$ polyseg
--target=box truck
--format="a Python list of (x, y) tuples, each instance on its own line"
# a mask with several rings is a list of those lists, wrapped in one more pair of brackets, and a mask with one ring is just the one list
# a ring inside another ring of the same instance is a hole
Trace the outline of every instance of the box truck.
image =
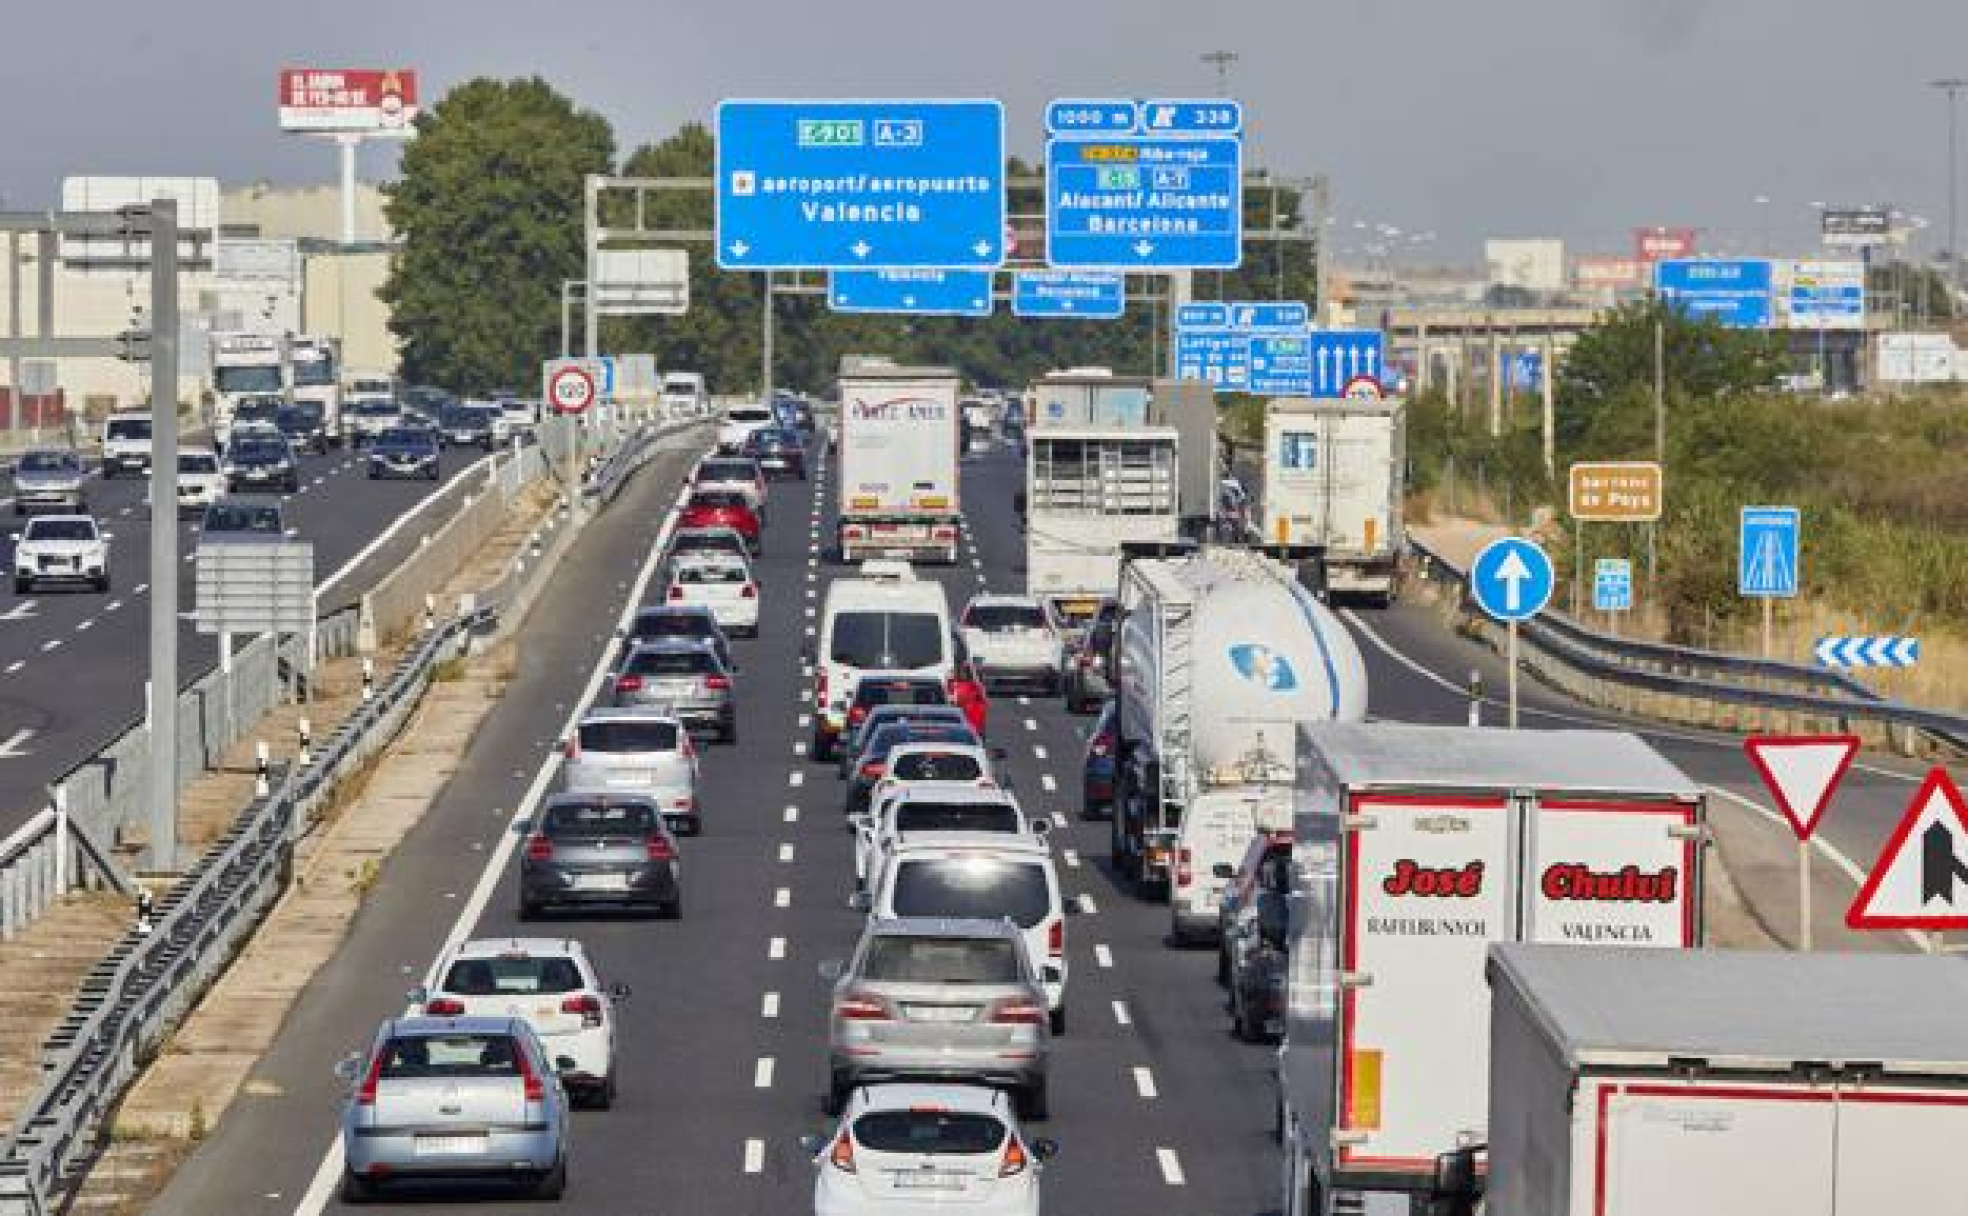
[(1385, 605), (1396, 595), (1399, 559), (1404, 542), (1403, 521), (1405, 405), (1399, 400), (1319, 400), (1290, 398), (1270, 401), (1266, 407), (1259, 511), (1263, 538), (1269, 542), (1324, 547), (1329, 591)]
[(1630, 951), (1517, 945), (1493, 947), (1487, 969), (1492, 1001), (1488, 1135), (1488, 1211), (1519, 1216), (1699, 1216), (1873, 1216), (1968, 1212), (1968, 1195), (1947, 1164), (1968, 1140), (1968, 1042), (1960, 1021), (1968, 1003), (1968, 972), (1959, 959), (1920, 955), (1706, 951)]
[(1426, 1203), (1434, 1188), (1437, 1157), (1483, 1139), (1489, 1106), (1490, 1004), (1483, 973), (1490, 944), (1541, 941), (1645, 950), (1699, 946), (1705, 804), (1702, 789), (1635, 735), (1604, 731), (1515, 731), (1393, 723), (1312, 722), (1298, 729), (1290, 893), (1261, 896), (1285, 907), (1257, 910), (1265, 932), (1287, 937), (1285, 1036), (1279, 1057), (1286, 1216), (1327, 1216), (1338, 1202), (1378, 1193)]
[(954, 564), (961, 536), (959, 378), (951, 369), (911, 368), (848, 357), (839, 378), (840, 410), (837, 466), (839, 552), (844, 563), (884, 556)]
[(222, 446), (228, 443), (234, 411), (244, 399), (290, 400), (287, 382), (288, 339), (283, 333), (219, 332), (211, 335), (209, 357), (211, 381), (210, 421), (215, 441)]

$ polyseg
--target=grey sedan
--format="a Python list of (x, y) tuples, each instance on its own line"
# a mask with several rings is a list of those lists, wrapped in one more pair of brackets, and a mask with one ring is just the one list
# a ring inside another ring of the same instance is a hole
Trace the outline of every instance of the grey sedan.
[(520, 872), (520, 916), (528, 920), (550, 907), (567, 905), (652, 907), (671, 920), (681, 913), (680, 858), (677, 843), (654, 800), (644, 797), (565, 792), (548, 798), (529, 826)]
[(14, 510), (16, 515), (24, 515), (33, 510), (45, 509), (72, 514), (86, 513), (87, 501), (84, 485), (86, 472), (81, 458), (72, 451), (57, 449), (30, 449), (21, 455), (13, 469)]

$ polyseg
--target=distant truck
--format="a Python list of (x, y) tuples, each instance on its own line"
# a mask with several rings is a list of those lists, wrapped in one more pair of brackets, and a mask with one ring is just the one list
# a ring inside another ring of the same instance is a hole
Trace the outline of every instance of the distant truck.
[(710, 405), (704, 377), (700, 373), (688, 371), (672, 371), (662, 375), (659, 401), (672, 418), (696, 417), (706, 413)]
[(1118, 590), (1123, 546), (1131, 544), (1176, 541), (1181, 533), (1178, 492), (1178, 433), (1171, 427), (1110, 428), (1083, 426), (1041, 426), (1028, 434), (1026, 493), (1026, 589), (1069, 629), (1083, 626)]
[(233, 415), (241, 400), (275, 398), (288, 401), (287, 369), (288, 357), (288, 337), (281, 333), (221, 332), (211, 335), (209, 357), (211, 380), (210, 422), (216, 442), (222, 446), (228, 443)]
[[(1284, 1040), (1279, 1055), (1281, 1137), (1285, 1155), (1284, 1216), (1330, 1216), (1337, 1204), (1380, 1193), (1374, 1211), (1405, 1196), (1421, 1214), (1436, 1189), (1438, 1157), (1481, 1142), (1489, 1130), (1491, 1009), (1483, 968), (1491, 944), (1521, 942), (1686, 951), (1701, 945), (1702, 856), (1707, 812), (1702, 788), (1633, 734), (1603, 731), (1522, 731), (1402, 724), (1309, 722), (1298, 730), (1290, 895), (1262, 894), (1258, 925), (1288, 951)], [(1637, 977), (1656, 960), (1635, 960), (1629, 974), (1605, 982), (1640, 1000)], [(1492, 1205), (1491, 1211), (1520, 1216), (1549, 1209)], [(1679, 1215), (1687, 1209), (1670, 1205), (1625, 1210)], [(1783, 1205), (1748, 1204), (1732, 1211), (1788, 1211)]]
[(1291, 398), (1270, 401), (1266, 406), (1258, 524), (1265, 542), (1323, 547), (1328, 591), (1336, 594), (1359, 596), (1384, 606), (1397, 594), (1399, 560), (1404, 542), (1403, 528), (1405, 405), (1403, 401), (1319, 400)]
[(957, 559), (961, 534), (959, 376), (949, 369), (900, 367), (849, 356), (839, 378), (840, 408), (838, 442), (838, 543), (841, 560), (850, 563), (873, 557), (896, 557), (953, 564)]
[(1968, 1210), (1949, 1163), (1968, 1138), (1968, 1046), (1961, 1029), (1968, 979), (1959, 959), (1919, 955), (1575, 949), (1543, 946), (1498, 946), (1487, 964), (1493, 1007), (1490, 1043), (1488, 1211), (1526, 1216), (1731, 1216), (1763, 1212), (1797, 1216), (1859, 1216)]
[[(1214, 796), (1244, 802), (1250, 789), (1291, 785), (1298, 723), (1318, 720), (1361, 721), (1367, 709), (1368, 689), (1363, 659), (1343, 624), (1300, 583), (1285, 562), (1249, 549), (1207, 546), (1138, 546), (1126, 550), (1120, 572), (1119, 619), (1114, 642), (1117, 764), (1110, 844), (1113, 864), (1146, 895), (1166, 892), (1184, 817)], [(1215, 920), (1215, 907), (1183, 909), (1201, 923)]]
[(293, 335), (288, 342), (289, 370), (288, 397), (296, 403), (307, 402), (318, 404), (322, 410), (325, 433), (329, 444), (339, 446), (344, 440), (343, 398), (341, 383), (341, 351), (339, 339), (320, 335)]

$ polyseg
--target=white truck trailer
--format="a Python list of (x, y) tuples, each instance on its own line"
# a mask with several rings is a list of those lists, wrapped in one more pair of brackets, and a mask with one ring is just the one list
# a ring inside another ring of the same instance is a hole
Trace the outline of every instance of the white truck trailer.
[(1968, 1212), (1968, 1198), (1947, 1164), (1968, 1140), (1968, 1044), (1960, 1020), (1968, 1002), (1968, 973), (1959, 959), (1920, 955), (1750, 952), (1632, 952), (1535, 946), (1494, 947), (1487, 967), (1493, 1006), (1490, 1045), (1488, 1211), (1519, 1216), (1732, 1216), (1869, 1216)]
[(1178, 487), (1178, 434), (1173, 428), (1140, 426), (1122, 430), (1101, 427), (1043, 425), (1028, 432), (1026, 510), (1026, 591), (1047, 605), (1057, 620), (1076, 626), (1092, 618), (1102, 602), (1116, 597), (1123, 545), (1176, 541), (1180, 534)]
[(1400, 401), (1286, 399), (1271, 400), (1266, 406), (1260, 513), (1262, 536), (1266, 542), (1315, 546), (1324, 549), (1329, 591), (1336, 594), (1360, 596), (1383, 606), (1396, 595), (1403, 531), (1405, 404)]
[(838, 443), (838, 543), (841, 560), (850, 563), (877, 556), (955, 564), (961, 539), (959, 376), (949, 369), (901, 367), (855, 359), (845, 362), (839, 379), (840, 407)]
[(1147, 894), (1164, 892), (1185, 810), (1214, 793), (1241, 799), (1251, 788), (1290, 784), (1297, 726), (1309, 720), (1361, 721), (1369, 696), (1364, 662), (1347, 629), (1297, 579), (1285, 563), (1250, 549), (1207, 546), (1166, 546), (1159, 551), (1134, 549), (1123, 554), (1115, 651), (1117, 758), (1111, 850), (1115, 866)]
[(294, 403), (311, 402), (321, 405), (326, 435), (330, 444), (339, 446), (344, 439), (341, 375), (340, 340), (327, 335), (293, 335), (288, 343), (289, 397)]
[(1490, 1000), (1483, 978), (1487, 950), (1493, 943), (1524, 942), (1687, 950), (1699, 945), (1705, 799), (1701, 787), (1634, 735), (1601, 731), (1515, 731), (1378, 722), (1369, 725), (1313, 722), (1300, 728), (1297, 749), (1292, 891), (1288, 899), (1286, 1031), (1279, 1058), (1285, 1216), (1330, 1216), (1337, 1202), (1371, 1197), (1369, 1211), (1426, 1210), (1439, 1156), (1484, 1140), (1490, 1100)]

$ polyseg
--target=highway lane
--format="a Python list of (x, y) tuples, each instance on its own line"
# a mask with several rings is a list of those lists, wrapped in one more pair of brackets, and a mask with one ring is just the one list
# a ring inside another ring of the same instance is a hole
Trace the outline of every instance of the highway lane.
[[(111, 536), (112, 589), (107, 595), (43, 587), (22, 596), (0, 588), (0, 836), (40, 808), (47, 784), (97, 750), (142, 714), (148, 658), (148, 551), (151, 522), (144, 506), (147, 478), (90, 479), (90, 509)], [(484, 458), (477, 449), (445, 453), (442, 482), (368, 481), (360, 454), (347, 450), (303, 457), (300, 491), (280, 496), (291, 526), (316, 547), (317, 579), (327, 579), (399, 518)], [(187, 619), (179, 632), (181, 684), (191, 684), (217, 664), (217, 638), (197, 634)], [(179, 575), (180, 612), (193, 607), (194, 519), (177, 521), (182, 560)], [(393, 544), (336, 587), (324, 606), (333, 605), (376, 580), (399, 545)], [(0, 562), (11, 562), (15, 521), (9, 512), (0, 546)], [(415, 544), (414, 529), (402, 543)]]

